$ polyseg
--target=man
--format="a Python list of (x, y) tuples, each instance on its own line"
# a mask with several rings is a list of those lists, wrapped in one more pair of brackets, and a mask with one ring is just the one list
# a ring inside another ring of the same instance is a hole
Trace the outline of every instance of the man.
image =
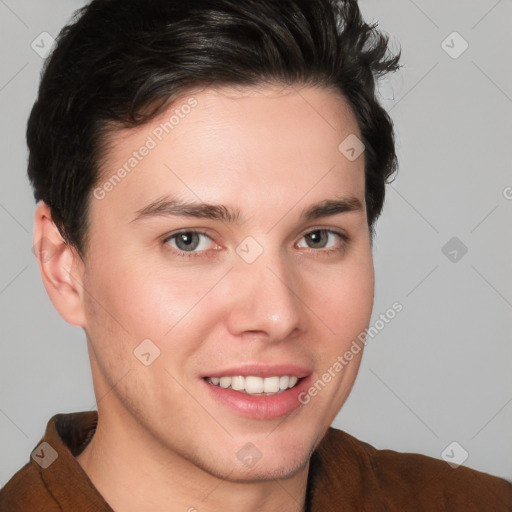
[(398, 57), (387, 54), (387, 38), (363, 22), (356, 1), (304, 0), (93, 0), (61, 34), (44, 71), (38, 97), (28, 122), (29, 174), (36, 200), (34, 240), (42, 278), (51, 301), (65, 321), (85, 329), (98, 411), (55, 415), (27, 464), (1, 489), (1, 511), (175, 511), (512, 510), (512, 485), (500, 478), (419, 455), (380, 450), (330, 426), (354, 385), (364, 346), (363, 333), (372, 313), (374, 286), (372, 251), (373, 228), (383, 206), (385, 184), (396, 168), (392, 123), (375, 98), (375, 78), (398, 67)]

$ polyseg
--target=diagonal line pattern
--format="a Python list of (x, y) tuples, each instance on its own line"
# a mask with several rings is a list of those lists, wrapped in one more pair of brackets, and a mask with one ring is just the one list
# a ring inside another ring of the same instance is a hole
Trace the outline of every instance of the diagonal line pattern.
[(482, 68), (481, 68), (473, 61), (471, 61), (474, 66), (495, 86), (510, 102), (512, 102), (512, 98), (500, 87), (498, 85), (489, 75), (484, 72)]
[(13, 81), (28, 65), (30, 63), (26, 62), (8, 81), (1, 87), (0, 88), (0, 92), (4, 90), (7, 85)]
[(387, 389), (406, 407), (424, 426), (437, 438), (439, 438), (439, 436), (420, 418), (418, 414), (415, 413), (413, 409), (394, 392), (371, 368), (369, 370)]
[(412, 208), (435, 232), (439, 234), (439, 232), (435, 226), (430, 222), (428, 220), (415, 206), (411, 203), (391, 184), (390, 183), (391, 188)]
[[(129, 335), (130, 335), (129, 331), (103, 306), (85, 287), (76, 276), (72, 274), (71, 269), (65, 269), (76, 281), (87, 294), (87, 295), (95, 301), (113, 320)], [(66, 267), (61, 267), (64, 268)]]
[(0, 0), (0, 3), (4, 5), (26, 28), (29, 29), (29, 26), (21, 19), (19, 15), (15, 14), (17, 13), (13, 11), (11, 7), (8, 6), (5, 2), (5, 0)]
[(206, 291), (202, 297), (186, 311), (178, 321), (173, 325), (168, 330), (163, 336), (167, 336), (170, 331), (189, 314), (192, 309), (209, 293), (234, 267), (231, 267), (210, 289)]
[(473, 29), (483, 21), (501, 2), (501, 0), (498, 0), (480, 19), (470, 28)]
[(274, 480), (293, 501), (295, 501), (296, 504), (302, 506), (304, 505), (304, 501), (298, 499), (294, 496), (283, 486), (279, 480)]
[(285, 285), (303, 305), (315, 315), (330, 332), (334, 335), (336, 334), (317, 314), (306, 304), (305, 304), (299, 296), (285, 283), (273, 272), (271, 268), (267, 266), (267, 269), (275, 275), (281, 282), (281, 283)]
[(439, 29), (439, 27), (432, 18), (425, 13), (425, 11), (420, 8), (413, 0), (409, 0), (424, 16), (426, 18), (437, 28)]
[(321, 114), (318, 111), (300, 92), (295, 86), (291, 86), (299, 96), (316, 112), (334, 131), (336, 131), (335, 127)]
[(473, 435), (472, 440), (484, 430), (502, 411), (511, 401), (512, 403), (512, 398), (510, 398), (490, 419)]
[(288, 210), (288, 211), (283, 214), (272, 226), (267, 232), (267, 234), (280, 222), (281, 222), (284, 217), (289, 214), (292, 209), (315, 187), (335, 168), (334, 164), (326, 173), (319, 178), (317, 182), (312, 185), (309, 190), (306, 191)]
[(214, 417), (196, 398), (177, 380), (165, 367), (164, 369), (169, 376), (173, 378), (180, 387), (199, 405), (217, 424), (233, 439), (233, 435)]
[(6, 285), (0, 291), (0, 295), (19, 277), (28, 267), (28, 265), (27, 265)]
[(499, 205), (496, 205), (480, 222), (469, 232), (472, 233), (489, 217), (496, 209), (497, 209)]
[(471, 265), (475, 272), (477, 272), (484, 281), (501, 297), (508, 305), (512, 307), (512, 303), (500, 292), (498, 291), (496, 287), (491, 284), (473, 265)]
[(438, 265), (436, 265), (427, 275), (427, 276), (420, 281), (410, 292), (406, 294), (406, 298), (407, 297), (411, 294), (427, 279), (438, 267)]
[(15, 222), (28, 234), (29, 232), (13, 215), (6, 209), (4, 205), (0, 204), (0, 206)]
[(439, 63), (440, 62), (436, 62), (415, 84), (407, 91), (389, 108), (388, 113), (392, 110), (408, 95), (430, 74)]
[(29, 438), (29, 436), (13, 421), (0, 407), (0, 412), (23, 434), (28, 440)]
[[(177, 179), (182, 182), (184, 186), (202, 203), (204, 203), (204, 201), (199, 197), (197, 193), (190, 188), (184, 181), (184, 180), (177, 175), (175, 171), (170, 168), (167, 164), (164, 164), (165, 167), (176, 176)], [(226, 228), (228, 231), (232, 232), (232, 230), (229, 225), (229, 224), (223, 221), (222, 222), (222, 223)]]
[(96, 403), (89, 409), (91, 410), (96, 407), (97, 409), (98, 404), (111, 392), (115, 389), (115, 388), (126, 376), (132, 369), (129, 369), (105, 394), (98, 400), (96, 400)]
[[(283, 423), (287, 421), (290, 415), (288, 414), (271, 430), (268, 433), (265, 437), (266, 438), (267, 438), (277, 430)], [(298, 407), (302, 407), (303, 406), (302, 404)]]
[(204, 498), (201, 499), (202, 503), (203, 502), (216, 490), (220, 487), (220, 485), (226, 481), (233, 472), (236, 469), (232, 469), (225, 478), (222, 478), (220, 482), (212, 488), (212, 490), (206, 494)]

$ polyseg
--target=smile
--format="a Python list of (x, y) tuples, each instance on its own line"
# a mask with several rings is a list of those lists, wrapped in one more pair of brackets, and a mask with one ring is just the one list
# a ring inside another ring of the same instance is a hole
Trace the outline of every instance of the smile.
[(296, 376), (283, 375), (283, 376), (260, 377), (258, 376), (236, 376), (208, 377), (205, 379), (208, 383), (225, 389), (229, 388), (240, 392), (252, 395), (259, 395), (268, 396), (281, 393), (286, 390), (295, 387), (300, 379)]

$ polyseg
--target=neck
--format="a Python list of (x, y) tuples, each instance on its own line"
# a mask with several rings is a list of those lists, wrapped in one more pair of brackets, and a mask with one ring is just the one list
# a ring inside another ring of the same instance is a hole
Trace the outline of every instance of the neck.
[(77, 456), (78, 462), (102, 496), (116, 512), (132, 512), (143, 510), (152, 510), (160, 512), (186, 511), (190, 512), (237, 511), (251, 512), (264, 511), (301, 512), (305, 510), (305, 501), (309, 463), (293, 475), (285, 479), (262, 481), (232, 481), (215, 476), (161, 444), (146, 431), (127, 413), (120, 415), (115, 413), (111, 402), (109, 407), (98, 411), (98, 424), (95, 434), (83, 452)]

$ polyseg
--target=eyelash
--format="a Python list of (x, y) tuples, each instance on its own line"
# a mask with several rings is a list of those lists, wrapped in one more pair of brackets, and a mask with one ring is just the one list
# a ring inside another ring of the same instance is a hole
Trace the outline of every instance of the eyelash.
[[(316, 232), (325, 232), (337, 235), (341, 240), (340, 246), (328, 249), (317, 249), (311, 248), (308, 250), (318, 253), (319, 256), (328, 256), (334, 253), (339, 253), (344, 252), (351, 241), (350, 237), (345, 233), (325, 228), (315, 228), (305, 233), (303, 237)], [(162, 245), (167, 245), (170, 240), (175, 238), (181, 234), (190, 233), (194, 233), (206, 236), (207, 238), (211, 239), (211, 237), (204, 231), (196, 229), (186, 229), (172, 234), (168, 236), (162, 241)], [(182, 251), (178, 249), (170, 248), (171, 252), (176, 256), (187, 259), (193, 259), (199, 257), (204, 257), (203, 253), (207, 251), (194, 252)]]

